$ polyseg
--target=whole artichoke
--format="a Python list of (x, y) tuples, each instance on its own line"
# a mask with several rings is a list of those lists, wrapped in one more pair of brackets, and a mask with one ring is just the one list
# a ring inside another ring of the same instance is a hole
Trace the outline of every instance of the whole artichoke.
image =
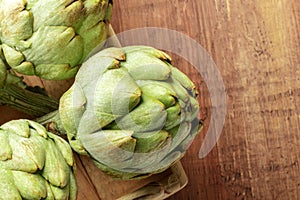
[(75, 163), (73, 159), (72, 151), (68, 143), (59, 137), (49, 132), (41, 125), (35, 122), (28, 120), (14, 120), (3, 124), (0, 128), (0, 199), (57, 199), (61, 200), (66, 199), (76, 199), (77, 189), (75, 177), (73, 172), (74, 170)]
[(5, 61), (16, 72), (26, 75), (36, 75), (45, 79), (58, 80), (67, 79), (75, 75), (80, 65), (92, 50), (103, 43), (107, 37), (112, 4), (110, 0), (33, 0), (0, 0), (0, 42)]
[(76, 75), (74, 85), (60, 98), (59, 114), (52, 113), (55, 117), (41, 118), (40, 122), (52, 124), (54, 128), (66, 133), (73, 149), (79, 153), (90, 155), (98, 167), (111, 176), (123, 179), (130, 179), (143, 177), (163, 171), (181, 158), (201, 127), (198, 118), (199, 106), (195, 86), (189, 78), (171, 64), (171, 58), (165, 53), (154, 48), (146, 46), (129, 46), (122, 48), (108, 48), (99, 52), (84, 63)]

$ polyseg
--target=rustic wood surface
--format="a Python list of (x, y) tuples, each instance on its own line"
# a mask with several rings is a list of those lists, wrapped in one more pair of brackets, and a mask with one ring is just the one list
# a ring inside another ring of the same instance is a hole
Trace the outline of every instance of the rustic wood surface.
[[(252, 1), (232, 0), (129, 0), (114, 0), (115, 4), (112, 23), (114, 30), (118, 33), (135, 28), (148, 27), (164, 27), (184, 33), (194, 39), (206, 49), (215, 61), (222, 75), (227, 95), (227, 113), (223, 132), (216, 146), (208, 156), (202, 159), (198, 159), (198, 154), (206, 129), (198, 136), (182, 161), (189, 179), (188, 185), (182, 190), (169, 199), (300, 199), (300, 175), (299, 171), (300, 141), (300, 18), (300, 2), (296, 0), (268, 0), (264, 1), (256, 0)], [(209, 100), (203, 100), (203, 110), (208, 112), (202, 116), (209, 122)], [(199, 88), (205, 90), (205, 86), (200, 82)], [(176, 60), (176, 64), (180, 65), (181, 60)], [(200, 98), (207, 99), (206, 95)], [(193, 80), (193, 74), (189, 74)], [(207, 94), (203, 91), (201, 95)]]
[[(183, 165), (189, 180), (187, 186), (168, 199), (300, 199), (300, 177), (299, 172), (300, 138), (300, 3), (296, 0), (243, 1), (239, 0), (136, 0), (114, 0), (113, 14), (111, 23), (116, 33), (120, 33), (134, 28), (153, 27), (160, 27), (167, 28), (181, 32), (192, 38), (204, 47), (214, 60), (222, 76), (226, 90), (227, 104), (227, 113), (223, 131), (217, 144), (205, 158), (199, 159), (198, 153), (210, 122), (210, 100), (205, 83), (199, 77), (186, 61), (176, 58), (172, 61), (192, 78), (199, 90), (199, 101), (202, 107), (201, 116), (205, 123), (203, 131), (199, 134), (182, 160)], [(91, 200), (100, 199), (98, 192), (99, 186), (93, 184), (93, 177), (89, 176), (91, 168), (85, 168), (79, 164), (88, 162), (85, 157), (76, 157), (78, 165), (77, 177), (80, 182), (80, 193), (77, 198)], [(0, 123), (16, 118), (30, 117), (2, 106)], [(43, 83), (51, 91), (51, 84)], [(137, 187), (136, 183), (132, 183), (132, 187)]]

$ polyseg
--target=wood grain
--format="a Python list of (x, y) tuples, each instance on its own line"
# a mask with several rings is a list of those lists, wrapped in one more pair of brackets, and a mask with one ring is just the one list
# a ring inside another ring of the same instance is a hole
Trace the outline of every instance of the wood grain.
[[(296, 0), (269, 0), (265, 1), (219, 0), (186, 0), (182, 1), (176, 0), (169, 1), (161, 0), (133, 0), (129, 1), (115, 0), (113, 18), (112, 22), (114, 30), (118, 33), (135, 28), (148, 27), (164, 27), (184, 33), (194, 39), (206, 49), (213, 58), (221, 72), (226, 89), (227, 99), (227, 113), (223, 132), (216, 146), (208, 156), (203, 159), (198, 159), (198, 152), (203, 141), (205, 130), (198, 136), (182, 161), (189, 179), (189, 185), (169, 199), (300, 199), (300, 177), (299, 173), (300, 137), (300, 46), (300, 3)], [(198, 87), (204, 90), (200, 95), (206, 121), (209, 121), (209, 111), (210, 107), (203, 84), (199, 82)], [(176, 65), (181, 65), (181, 61), (176, 59)]]

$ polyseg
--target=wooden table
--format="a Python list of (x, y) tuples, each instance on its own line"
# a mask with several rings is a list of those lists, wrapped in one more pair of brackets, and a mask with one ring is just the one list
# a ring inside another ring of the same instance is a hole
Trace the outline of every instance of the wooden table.
[[(252, 1), (230, 0), (129, 0), (114, 0), (115, 5), (112, 20), (113, 29), (118, 33), (135, 28), (148, 27), (161, 27), (179, 31), (194, 39), (205, 48), (214, 60), (222, 76), (226, 90), (227, 104), (227, 112), (224, 127), (220, 138), (214, 149), (204, 159), (198, 159), (198, 154), (208, 125), (198, 136), (182, 161), (189, 179), (189, 185), (169, 199), (300, 199), (300, 175), (299, 171), (300, 145), (300, 2), (296, 0), (268, 0), (264, 1), (256, 0)], [(210, 108), (209, 101), (202, 100), (203, 116), (208, 122)], [(206, 93), (201, 93), (203, 99), (207, 99)], [(176, 60), (176, 64), (179, 65), (184, 61)], [(204, 88), (202, 83), (197, 87)]]
[[(184, 60), (175, 57), (173, 62), (189, 75), (196, 84), (199, 90), (199, 98), (201, 106), (201, 117), (204, 121), (204, 130), (198, 135), (182, 161), (183, 166), (187, 174), (189, 181), (186, 187), (168, 199), (269, 199), (300, 199), (300, 177), (299, 172), (300, 138), (300, 3), (296, 0), (268, 0), (264, 1), (256, 0), (252, 1), (230, 0), (129, 0), (114, 0), (113, 16), (111, 22), (116, 34), (136, 28), (151, 27), (159, 27), (177, 31), (190, 37), (200, 44), (212, 56), (223, 79), (226, 93), (226, 115), (224, 127), (217, 144), (206, 157), (199, 159), (198, 153), (211, 122), (211, 102), (206, 83), (197, 76), (188, 63)], [(98, 199), (93, 186), (89, 182), (82, 189), (78, 199)], [(1, 122), (6, 121), (17, 116), (28, 117), (19, 113), (12, 115), (1, 115)], [(84, 171), (80, 173), (80, 180), (86, 179)], [(0, 111), (6, 113), (11, 111), (4, 108)]]

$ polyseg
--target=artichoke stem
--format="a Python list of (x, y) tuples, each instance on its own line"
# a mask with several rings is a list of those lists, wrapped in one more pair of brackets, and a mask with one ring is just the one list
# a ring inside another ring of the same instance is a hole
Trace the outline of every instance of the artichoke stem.
[(60, 119), (59, 111), (57, 110), (54, 111), (49, 113), (41, 117), (35, 119), (34, 121), (39, 122), (37, 123), (41, 124), (46, 127), (47, 130), (53, 133), (66, 139), (66, 133), (65, 129), (64, 129)]
[(36, 117), (42, 116), (57, 109), (58, 109), (58, 101), (55, 99), (50, 97), (43, 94), (33, 92), (22, 88), (15, 85), (10, 84), (4, 86), (0, 88), (0, 104), (5, 104), (31, 116)]

